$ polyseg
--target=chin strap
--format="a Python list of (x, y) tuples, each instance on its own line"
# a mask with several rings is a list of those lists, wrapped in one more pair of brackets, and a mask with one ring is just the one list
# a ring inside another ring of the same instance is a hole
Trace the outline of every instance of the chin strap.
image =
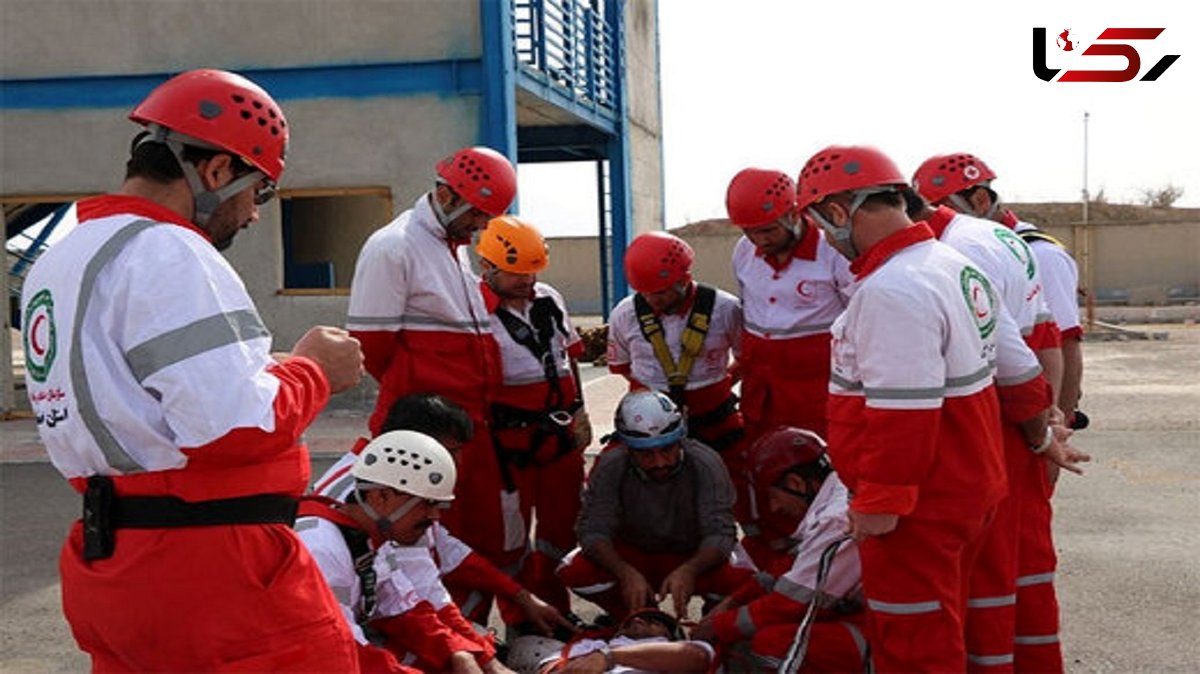
[(204, 185), (194, 165), (183, 158), (183, 149), (186, 145), (233, 154), (228, 151), (186, 135), (178, 133), (160, 125), (151, 123), (147, 127), (150, 133), (139, 141), (138, 145), (149, 142), (161, 143), (167, 146), (179, 164), (193, 196), (194, 208), (192, 222), (197, 225), (203, 227), (216, 209), (221, 203), (262, 180), (266, 176), (256, 169), (215, 191), (210, 191)]
[[(474, 207), (464, 199), (461, 206), (449, 213), (445, 212), (437, 197), (435, 192), (429, 192), (429, 198), (431, 205), (436, 217), (445, 231), (461, 217)], [(436, 185), (445, 185), (448, 189), (452, 189), (443, 179), (437, 178)]]
[[(968, 215), (975, 215), (975, 207), (960, 193), (955, 193), (946, 198), (956, 209), (961, 212)], [(992, 219), (999, 208), (1000, 204), (996, 194), (991, 188), (989, 184), (984, 183), (979, 186), (985, 189), (989, 192), (991, 206), (985, 214), (975, 217), (981, 217), (985, 219)]]
[(390, 531), (392, 525), (421, 503), (422, 499), (410, 495), (410, 500), (387, 516), (382, 516), (369, 505), (365, 491), (390, 488), (385, 486), (369, 486), (359, 485), (357, 489), (358, 497), (358, 503), (365, 513), (373, 519), (381, 537), (386, 538)]

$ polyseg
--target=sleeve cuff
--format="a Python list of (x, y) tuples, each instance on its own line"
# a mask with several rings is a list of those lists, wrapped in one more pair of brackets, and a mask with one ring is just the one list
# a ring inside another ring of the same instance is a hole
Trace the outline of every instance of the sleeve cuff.
[(885, 514), (906, 515), (911, 513), (915, 508), (918, 497), (918, 487), (914, 485), (885, 485), (859, 480), (851, 501), (851, 510), (866, 514)]

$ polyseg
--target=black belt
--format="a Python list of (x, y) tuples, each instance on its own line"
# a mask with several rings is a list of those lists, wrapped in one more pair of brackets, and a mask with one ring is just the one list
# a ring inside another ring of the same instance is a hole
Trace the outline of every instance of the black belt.
[(86, 560), (101, 559), (111, 556), (114, 548), (114, 531), (119, 528), (169, 528), (248, 524), (293, 524), (297, 514), (298, 498), (269, 494), (195, 502), (188, 502), (173, 496), (156, 497), (142, 496), (116, 497), (112, 478), (103, 476), (88, 477), (87, 488), (84, 494), (82, 518)]

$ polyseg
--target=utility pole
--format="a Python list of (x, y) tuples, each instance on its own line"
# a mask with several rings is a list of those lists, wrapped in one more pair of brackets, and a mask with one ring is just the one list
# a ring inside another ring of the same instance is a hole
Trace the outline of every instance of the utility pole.
[(1073, 234), (1075, 249), (1079, 258), (1078, 262), (1082, 268), (1082, 288), (1085, 297), (1086, 321), (1088, 330), (1094, 328), (1095, 318), (1095, 310), (1091, 248), (1092, 236), (1089, 224), (1089, 207), (1090, 197), (1088, 183), (1088, 128), (1090, 113), (1084, 110), (1083, 117), (1083, 174), (1082, 197), (1082, 214), (1081, 223)]

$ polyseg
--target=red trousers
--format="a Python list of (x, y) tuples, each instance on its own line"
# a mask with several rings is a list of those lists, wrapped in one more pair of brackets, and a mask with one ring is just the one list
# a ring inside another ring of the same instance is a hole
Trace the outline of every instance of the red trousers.
[(901, 517), (897, 528), (885, 536), (869, 537), (859, 544), (864, 590), (868, 607), (867, 631), (876, 672), (960, 672), (966, 670), (966, 652), (964, 640), (964, 615), (967, 599), (968, 580), (990, 519), (989, 515), (932, 520), (910, 516)]
[[(859, 614), (817, 621), (813, 624), (807, 651), (799, 672), (823, 673), (858, 672), (864, 671), (867, 654), (867, 645), (862, 629), (863, 616)], [(799, 623), (770, 625), (756, 632), (750, 646), (753, 662), (763, 669), (774, 672), (785, 657), (799, 628)]]
[(81, 523), (74, 523), (60, 556), (64, 612), (80, 648), (91, 655), (93, 672), (210, 671), (235, 672), (357, 672), (356, 643), (327, 584), (302, 543), (287, 525), (234, 525), (165, 529), (121, 529), (116, 532), (116, 548), (112, 558), (84, 561)]
[[(619, 621), (629, 610), (624, 605), (617, 579), (609, 572), (592, 561), (578, 549), (557, 572), (561, 582), (579, 596), (598, 605)], [(666, 577), (691, 556), (691, 555), (647, 552), (615, 541), (614, 546), (620, 557), (641, 573), (656, 592)], [(726, 562), (697, 578), (694, 591), (710, 599), (717, 599), (731, 594), (753, 575), (753, 570), (735, 567)]]
[(1051, 524), (1052, 516), (1051, 497), (1054, 490), (1046, 475), (1046, 459), (1036, 456), (1026, 468), (1024, 475), (1025, 488), (1020, 526), (1020, 553), (1018, 562), (1017, 589), (1015, 668), (1017, 672), (1043, 672), (1060, 673), (1064, 668), (1059, 637), (1059, 610), (1054, 582), (1057, 560), (1053, 541)]
[(966, 636), (968, 672), (1013, 672), (1013, 652), (1016, 618), (1017, 565), (1020, 552), (1019, 538), (1021, 514), (1026, 486), (1023, 477), (1028, 471), (1027, 467), (1035, 457), (1029, 451), (1019, 430), (1011, 424), (1004, 424), (1003, 431), (1009, 492), (1000, 503), (985, 535), (984, 541), (970, 578), (966, 620)]

